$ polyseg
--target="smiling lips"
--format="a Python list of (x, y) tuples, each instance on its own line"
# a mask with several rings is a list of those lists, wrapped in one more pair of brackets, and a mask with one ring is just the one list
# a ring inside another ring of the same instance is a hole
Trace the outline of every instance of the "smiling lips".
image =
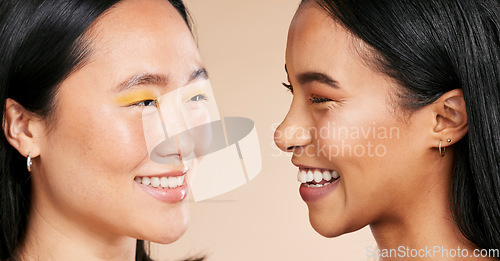
[(185, 179), (187, 171), (175, 171), (167, 174), (160, 175), (156, 176), (151, 176), (135, 177), (133, 182), (137, 183), (142, 190), (153, 197), (163, 202), (172, 203), (176, 203), (181, 201), (185, 199), (188, 192), (188, 188), (186, 184)]
[(340, 179), (340, 175), (337, 171), (325, 169), (313, 168), (306, 168), (300, 167), (298, 174), (298, 179), (301, 184), (299, 191), (302, 198), (305, 202), (313, 202), (321, 199), (333, 192), (339, 183)]
[(337, 180), (340, 176), (338, 172), (333, 170), (322, 169), (300, 168), (297, 177), (298, 181), (307, 187), (311, 187), (316, 188), (326, 186)]

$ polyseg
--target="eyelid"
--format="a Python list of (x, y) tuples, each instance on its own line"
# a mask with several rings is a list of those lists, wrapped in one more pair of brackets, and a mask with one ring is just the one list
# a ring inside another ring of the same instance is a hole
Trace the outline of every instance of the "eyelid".
[(205, 86), (195, 86), (197, 87), (189, 88), (183, 95), (183, 99), (181, 99), (185, 102), (189, 102), (192, 98), (197, 96), (200, 95), (205, 97), (205, 100), (208, 99), (207, 91)]
[(118, 96), (115, 100), (118, 104), (123, 106), (127, 106), (139, 103), (145, 101), (149, 100), (153, 100), (155, 101), (157, 100), (157, 96), (152, 91), (146, 90), (135, 90), (132, 92), (128, 93)]

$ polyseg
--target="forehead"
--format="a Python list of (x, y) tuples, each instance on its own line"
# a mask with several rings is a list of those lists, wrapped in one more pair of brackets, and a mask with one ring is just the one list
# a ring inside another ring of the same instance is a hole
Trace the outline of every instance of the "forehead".
[(354, 45), (356, 38), (340, 25), (333, 20), (325, 10), (313, 2), (305, 5), (300, 8), (295, 15), (291, 23), (288, 36), (286, 55), (286, 62), (288, 67), (293, 67), (295, 71), (325, 71), (325, 68), (339, 68), (342, 63), (348, 60), (352, 63), (354, 56)]
[(158, 34), (159, 32), (171, 34), (174, 33), (184, 33), (188, 28), (181, 16), (173, 6), (166, 0), (125, 0), (119, 2), (98, 19), (95, 25), (93, 25), (92, 32), (97, 33), (97, 37), (107, 40), (116, 36), (129, 37), (134, 34), (140, 33), (145, 38), (153, 34)]
[(201, 63), (196, 44), (188, 27), (178, 11), (166, 0), (125, 0), (117, 4), (101, 17), (97, 21), (92, 27), (90, 33), (92, 40), (92, 62), (106, 65), (110, 68), (118, 64), (123, 71), (136, 72), (143, 70), (155, 71), (159, 68), (169, 70), (169, 73), (174, 74), (184, 65), (192, 63)]

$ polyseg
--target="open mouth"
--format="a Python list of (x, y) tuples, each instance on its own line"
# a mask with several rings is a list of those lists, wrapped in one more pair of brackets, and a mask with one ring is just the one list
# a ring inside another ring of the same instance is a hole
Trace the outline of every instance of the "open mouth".
[(297, 177), (298, 181), (307, 187), (313, 187), (317, 188), (322, 187), (329, 185), (341, 177), (338, 172), (333, 170), (323, 169), (300, 168)]
[(136, 182), (143, 185), (155, 188), (166, 189), (173, 189), (182, 186), (184, 183), (186, 173), (182, 175), (178, 176), (164, 177), (154, 177), (156, 176), (148, 177), (135, 177), (135, 182)]

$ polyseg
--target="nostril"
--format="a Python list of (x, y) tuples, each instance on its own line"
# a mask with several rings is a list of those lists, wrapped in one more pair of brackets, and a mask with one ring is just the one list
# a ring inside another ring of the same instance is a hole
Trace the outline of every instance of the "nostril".
[(181, 157), (179, 153), (178, 152), (177, 146), (174, 140), (175, 139), (169, 138), (156, 146), (151, 152), (150, 155), (150, 159), (154, 162), (161, 164), (180, 164), (181, 162)]

